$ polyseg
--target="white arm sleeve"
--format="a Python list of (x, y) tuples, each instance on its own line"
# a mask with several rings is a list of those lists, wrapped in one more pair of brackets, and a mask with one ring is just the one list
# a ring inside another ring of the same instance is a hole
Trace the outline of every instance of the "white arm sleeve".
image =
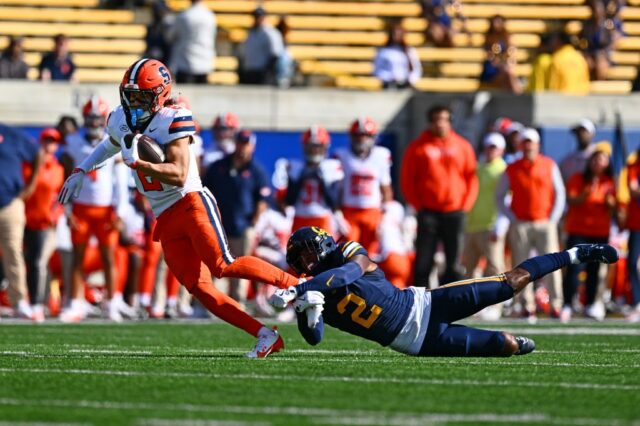
[(87, 172), (100, 168), (106, 160), (120, 152), (120, 146), (115, 146), (108, 138), (96, 146), (96, 147), (77, 167)]

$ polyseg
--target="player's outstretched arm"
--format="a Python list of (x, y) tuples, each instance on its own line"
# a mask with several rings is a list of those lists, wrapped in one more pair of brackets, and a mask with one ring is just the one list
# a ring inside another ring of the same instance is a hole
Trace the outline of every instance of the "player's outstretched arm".
[(175, 186), (182, 187), (185, 185), (189, 169), (190, 153), (188, 147), (191, 138), (187, 136), (173, 141), (166, 145), (165, 152), (166, 158), (165, 162), (157, 164), (152, 163), (138, 159), (128, 166), (140, 171), (146, 175), (157, 179), (163, 183)]
[(321, 315), (318, 322), (314, 327), (309, 327), (307, 315), (305, 311), (300, 312), (296, 312), (298, 328), (301, 334), (304, 338), (307, 343), (314, 346), (321, 342), (323, 338), (324, 328), (324, 323)]
[(364, 275), (365, 272), (369, 272), (376, 269), (377, 265), (364, 255), (355, 255), (341, 267), (328, 270), (319, 274), (312, 279), (298, 285), (295, 288), (298, 297), (308, 291), (317, 291), (324, 292), (348, 285), (352, 283)]
[(105, 161), (120, 152), (120, 145), (111, 139), (102, 141), (79, 165), (78, 164), (66, 180), (58, 196), (58, 201), (62, 204), (69, 203), (72, 199), (77, 197), (82, 187), (84, 174), (101, 167)]

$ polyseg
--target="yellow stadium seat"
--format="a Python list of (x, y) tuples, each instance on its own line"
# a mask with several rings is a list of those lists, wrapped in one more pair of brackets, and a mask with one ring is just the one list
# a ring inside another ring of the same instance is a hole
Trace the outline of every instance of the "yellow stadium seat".
[(56, 8), (15, 7), (6, 7), (0, 6), (0, 19), (8, 21), (23, 21), (54, 22), (58, 21), (67, 22), (85, 22), (108, 23), (132, 23), (134, 20), (134, 13), (130, 11), (118, 10), (93, 10), (89, 11), (81, 9), (74, 9), (66, 8), (62, 9)]
[[(140, 55), (144, 52), (145, 46), (144, 40), (126, 40), (102, 39), (98, 42), (94, 39), (82, 39), (76, 38), (70, 40), (70, 51), (74, 53), (83, 52), (108, 53), (131, 53)], [(53, 42), (51, 38), (31, 37), (27, 37), (24, 41), (25, 50), (42, 52), (49, 51), (53, 48)], [(0, 49), (3, 49), (8, 44), (8, 37), (0, 36)]]
[(65, 7), (88, 8), (94, 8), (99, 6), (99, 0), (1, 0), (3, 5), (33, 6), (50, 7)]
[(616, 94), (626, 94), (630, 93), (631, 89), (631, 81), (592, 81), (590, 84), (590, 94), (607, 94), (611, 95)]
[(3, 22), (0, 26), (0, 35), (8, 35), (51, 36), (62, 33), (70, 37), (107, 38), (121, 38), (144, 39), (146, 32), (146, 28), (142, 25), (102, 24), (82, 24), (78, 23), (71, 25), (60, 23), (42, 23), (24, 22)]

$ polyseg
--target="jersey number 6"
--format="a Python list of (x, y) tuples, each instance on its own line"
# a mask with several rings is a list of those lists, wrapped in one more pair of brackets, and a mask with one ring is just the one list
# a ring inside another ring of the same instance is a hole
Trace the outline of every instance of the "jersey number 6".
[(347, 305), (351, 302), (356, 304), (357, 306), (351, 315), (353, 321), (367, 329), (369, 329), (379, 316), (383, 309), (374, 304), (371, 308), (368, 318), (361, 317), (361, 315), (366, 308), (366, 301), (360, 297), (352, 293), (348, 293), (337, 305), (337, 311), (341, 314), (345, 313)]

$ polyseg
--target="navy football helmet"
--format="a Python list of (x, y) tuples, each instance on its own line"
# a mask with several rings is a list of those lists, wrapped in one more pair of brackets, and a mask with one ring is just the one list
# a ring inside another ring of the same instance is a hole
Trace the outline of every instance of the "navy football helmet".
[(297, 274), (316, 275), (322, 272), (328, 268), (325, 262), (333, 252), (337, 249), (337, 245), (334, 239), (328, 232), (321, 228), (315, 227), (303, 227), (294, 232), (289, 239), (287, 245), (287, 249), (286, 260), (288, 264)]

